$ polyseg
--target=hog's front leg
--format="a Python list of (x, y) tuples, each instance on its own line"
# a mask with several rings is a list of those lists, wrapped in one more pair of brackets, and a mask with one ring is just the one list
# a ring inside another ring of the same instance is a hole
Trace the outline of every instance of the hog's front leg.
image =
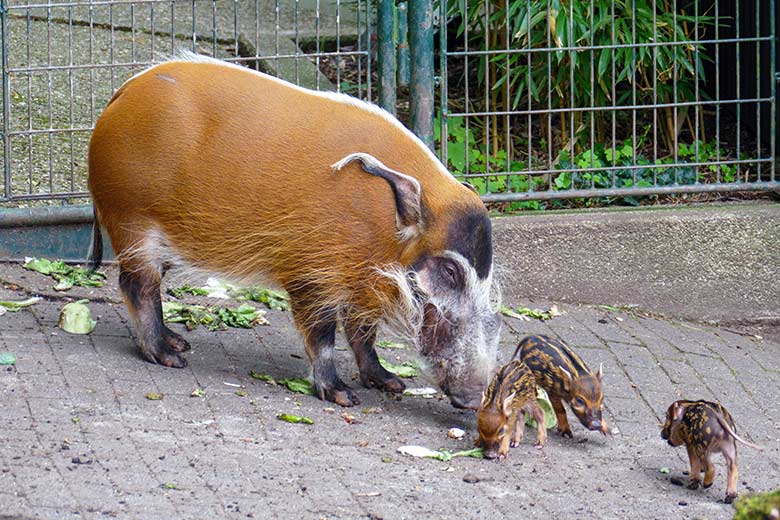
[(312, 368), (315, 388), (318, 396), (323, 400), (330, 401), (345, 407), (357, 405), (361, 402), (349, 386), (344, 383), (339, 377), (333, 360), (336, 328), (336, 312), (321, 312), (311, 315), (305, 307), (296, 306), (295, 299), (291, 293), (293, 313), (296, 323), (302, 334), (305, 342), (306, 352)]
[(364, 386), (368, 388), (374, 387), (387, 392), (399, 393), (405, 391), (405, 384), (396, 376), (385, 369), (379, 362), (377, 354), (374, 348), (377, 326), (358, 326), (350, 319), (345, 324), (345, 332), (359, 369), (361, 381)]

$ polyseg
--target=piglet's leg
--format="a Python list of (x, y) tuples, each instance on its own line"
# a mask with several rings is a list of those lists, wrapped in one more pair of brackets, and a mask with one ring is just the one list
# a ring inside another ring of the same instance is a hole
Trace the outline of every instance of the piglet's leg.
[(558, 426), (557, 428), (560, 434), (564, 437), (572, 438), (573, 437), (571, 429), (568, 422), (565, 409), (560, 398), (552, 398), (551, 396), (550, 400), (557, 418)]
[(686, 445), (690, 464), (690, 477), (688, 485), (688, 489), (696, 489), (699, 487), (701, 480), (702, 461), (701, 460), (692, 447)]
[(708, 453), (704, 458), (704, 468), (705, 474), (703, 482), (703, 488), (709, 488), (713, 484), (715, 473), (715, 469), (711, 459), (711, 454)]
[(738, 474), (737, 459), (736, 444), (732, 439), (731, 442), (725, 442), (721, 450), (726, 460), (728, 469), (727, 480), (727, 492), (724, 501), (727, 503), (732, 503), (737, 497), (737, 490)]
[[(499, 460), (505, 459), (508, 454), (510, 445), (510, 440), (512, 436), (512, 432), (506, 432), (501, 439), (499, 450)], [(510, 429), (517, 426), (517, 421), (518, 411), (514, 408), (506, 424)]]
[(397, 377), (385, 369), (379, 362), (377, 354), (374, 348), (374, 344), (376, 337), (376, 326), (356, 326), (353, 322), (348, 320), (345, 324), (345, 333), (358, 365), (362, 384), (368, 388), (374, 387), (388, 392), (401, 393), (405, 388), (405, 384)]
[(537, 424), (537, 434), (535, 446), (538, 449), (543, 448), (546, 443), (547, 438), (547, 434), (544, 411), (535, 401), (532, 406), (531, 413)]
[(514, 431), (510, 445), (512, 448), (519, 446), (522, 440), (524, 433), (525, 420), (525, 416), (522, 410), (519, 410), (516, 414), (516, 418), (514, 426)]
[(296, 304), (295, 296), (291, 294), (293, 314), (297, 325), (303, 336), (307, 355), (312, 367), (315, 388), (320, 399), (333, 402), (346, 407), (359, 404), (359, 400), (352, 390), (339, 377), (333, 360), (336, 328), (336, 312), (329, 312), (309, 313), (305, 307)]

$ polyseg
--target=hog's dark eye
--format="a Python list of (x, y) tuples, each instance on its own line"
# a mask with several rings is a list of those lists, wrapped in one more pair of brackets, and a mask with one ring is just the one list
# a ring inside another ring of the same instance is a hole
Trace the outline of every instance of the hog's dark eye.
[(455, 263), (448, 259), (442, 262), (440, 272), (445, 283), (453, 288), (457, 288), (462, 285), (460, 272), (458, 267)]
[(584, 408), (586, 405), (585, 401), (582, 398), (578, 397), (576, 399), (575, 397), (574, 404), (575, 406)]

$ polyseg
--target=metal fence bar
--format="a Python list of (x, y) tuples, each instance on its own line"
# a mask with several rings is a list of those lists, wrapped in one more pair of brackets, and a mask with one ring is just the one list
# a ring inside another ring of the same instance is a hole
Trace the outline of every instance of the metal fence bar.
[(412, 130), (432, 149), (434, 145), (433, 119), (434, 109), (434, 101), (433, 97), (434, 87), (433, 22), (433, 9), (432, 0), (409, 0), (409, 11), (408, 15), (409, 23), (410, 63), (410, 105)]
[(557, 191), (542, 191), (515, 193), (489, 194), (482, 197), (485, 202), (491, 203), (538, 200), (573, 199), (587, 198), (667, 195), (678, 194), (709, 193), (720, 193), (758, 191), (769, 191), (778, 189), (776, 183), (770, 182), (750, 182), (746, 183), (710, 184), (670, 186), (661, 186), (642, 188), (588, 189), (572, 189)]
[[(775, 75), (775, 41), (776, 1), (770, 0), (770, 20), (766, 20), (766, 4), (755, 0), (739, 0), (736, 4), (719, 0), (601, 2), (569, 2), (556, 11), (551, 0), (462, 1), (449, 0), (448, 5), (463, 27), (457, 40), (441, 39), (442, 72), (448, 64), (458, 63), (458, 77), (442, 78), (442, 138), (439, 144), (443, 158), (459, 178), (475, 182), (485, 201), (502, 202), (588, 197), (629, 196), (764, 189), (776, 182), (776, 84), (760, 84), (768, 68)], [(512, 23), (512, 46), (494, 35), (506, 33)], [(728, 90), (724, 90), (721, 75), (728, 75)], [(497, 122), (510, 130), (496, 134)]]
[(395, 4), (394, 0), (377, 0), (377, 61), (379, 105), (394, 116), (396, 112), (396, 63), (394, 33)]
[(5, 206), (22, 203), (81, 204), (86, 197), (86, 147), (93, 125), (113, 92), (131, 75), (172, 55), (180, 47), (257, 68), (311, 88), (345, 91), (372, 101), (371, 3), (363, 0), (349, 0), (346, 8), (340, 0), (321, 1), (273, 0), (274, 14), (268, 18), (260, 1), (115, 0), (23, 2), (0, 0), (3, 50), (2, 69), (2, 158), (3, 168), (0, 201)]
[(10, 89), (8, 71), (7, 73), (8, 65), (8, 34), (7, 19), (8, 15), (7, 4), (7, 0), (0, 0), (0, 66), (2, 70), (0, 71), (2, 86), (2, 111), (3, 115), (2, 128), (4, 195), (6, 199), (10, 198), (12, 194), (11, 187), (11, 170), (10, 159), (11, 155), (10, 142), (8, 134), (10, 127), (9, 115), (10, 113)]

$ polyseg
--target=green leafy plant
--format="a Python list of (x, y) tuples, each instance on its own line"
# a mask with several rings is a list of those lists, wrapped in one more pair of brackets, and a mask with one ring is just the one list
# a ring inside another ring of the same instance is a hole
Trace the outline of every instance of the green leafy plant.
[[(604, 129), (612, 117), (609, 111), (569, 112), (565, 109), (580, 107), (607, 107), (655, 101), (665, 104), (677, 102), (696, 101), (696, 81), (705, 81), (702, 46), (693, 43), (695, 27), (701, 32), (714, 24), (714, 18), (703, 13), (676, 12), (676, 4), (670, 0), (594, 0), (590, 2), (576, 2), (572, 0), (512, 0), (505, 2), (490, 0), (447, 0), (448, 17), (460, 20), (459, 33), (465, 35), (467, 26), (470, 48), (497, 51), (478, 56), (477, 82), (490, 91), (489, 107), (494, 111), (510, 110), (530, 102), (541, 108), (559, 109), (560, 149), (577, 150), (578, 136), (593, 124), (598, 142), (604, 140)], [(687, 108), (660, 108), (662, 115), (661, 130), (667, 149), (671, 150), (684, 123), (692, 124)], [(491, 149), (497, 154), (502, 147), (499, 141), (506, 133), (502, 127), (513, 123), (501, 115), (492, 115), (485, 124), (493, 139)], [(511, 158), (513, 143), (503, 143)], [(653, 42), (660, 45), (638, 46), (637, 42)], [(540, 134), (548, 134), (546, 127)]]

